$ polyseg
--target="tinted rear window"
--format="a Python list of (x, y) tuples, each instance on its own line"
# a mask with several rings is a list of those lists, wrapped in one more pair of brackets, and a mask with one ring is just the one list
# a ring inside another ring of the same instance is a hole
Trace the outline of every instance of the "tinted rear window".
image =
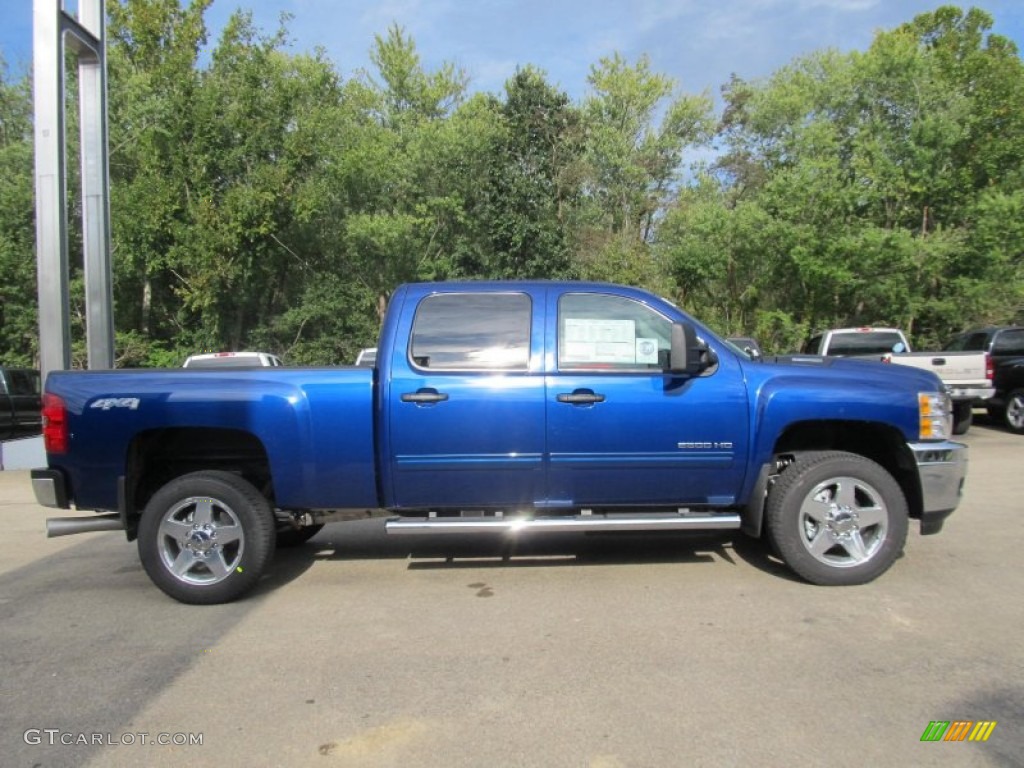
[(832, 356), (881, 354), (893, 352), (893, 347), (903, 342), (899, 334), (892, 332), (866, 332), (834, 334), (829, 343), (828, 354)]
[(527, 370), (529, 361), (531, 302), (527, 295), (519, 293), (488, 293), (474, 294), (435, 294), (424, 299), (417, 308), (410, 345), (410, 358), (417, 367), (435, 370)]
[(992, 353), (1001, 355), (1024, 356), (1024, 329), (1015, 329), (1000, 332), (997, 336), (992, 349)]
[(225, 368), (262, 367), (260, 359), (255, 357), (221, 357), (219, 358), (212, 358), (192, 360), (188, 364), (187, 368)]

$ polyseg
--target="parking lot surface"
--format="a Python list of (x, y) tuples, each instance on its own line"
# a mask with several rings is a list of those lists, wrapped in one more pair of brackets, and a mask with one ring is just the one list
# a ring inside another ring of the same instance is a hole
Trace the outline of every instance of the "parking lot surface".
[[(920, 537), (913, 523), (904, 556), (881, 580), (858, 588), (819, 588), (797, 581), (756, 542), (720, 535), (561, 535), (518, 539), (386, 537), (381, 520), (332, 524), (302, 549), (280, 552), (256, 593), (236, 604), (204, 607), (179, 605), (152, 586), (122, 533), (101, 533), (47, 540), (43, 529), (47, 511), (33, 503), (27, 472), (0, 473), (0, 739), (3, 766), (587, 766), (1024, 766), (1024, 532), (1024, 438), (980, 424), (965, 437), (972, 450), (965, 499), (939, 536)], [(931, 721), (996, 721), (987, 742), (921, 742)]]

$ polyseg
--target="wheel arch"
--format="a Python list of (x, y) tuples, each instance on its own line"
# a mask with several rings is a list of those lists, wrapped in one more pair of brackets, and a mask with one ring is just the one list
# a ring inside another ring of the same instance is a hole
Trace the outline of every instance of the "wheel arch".
[(761, 535), (767, 493), (774, 479), (790, 465), (800, 460), (801, 454), (823, 451), (841, 451), (862, 456), (880, 465), (893, 477), (903, 492), (911, 518), (920, 519), (923, 508), (923, 497), (915, 461), (903, 435), (898, 429), (884, 423), (840, 420), (814, 420), (793, 423), (785, 428), (774, 443), (770, 460), (759, 467), (759, 475), (745, 512), (742, 530), (749, 535), (757, 537)]
[(136, 538), (139, 518), (150, 499), (162, 487), (178, 477), (200, 470), (218, 470), (236, 474), (248, 481), (273, 503), (274, 495), (270, 464), (266, 448), (257, 436), (244, 430), (206, 427), (176, 427), (143, 431), (135, 436), (128, 447), (125, 474), (121, 484), (120, 499), (121, 512), (129, 542)]

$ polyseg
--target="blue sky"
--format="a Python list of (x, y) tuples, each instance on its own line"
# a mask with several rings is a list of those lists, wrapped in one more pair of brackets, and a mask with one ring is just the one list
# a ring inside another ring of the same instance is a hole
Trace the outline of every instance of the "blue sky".
[[(215, 0), (206, 18), (214, 40), (229, 13), (240, 7), (250, 9), (258, 26), (272, 32), (282, 11), (290, 14), (291, 50), (302, 51), (322, 46), (345, 78), (366, 65), (375, 34), (383, 34), (394, 21), (411, 34), (428, 69), (448, 60), (467, 70), (473, 90), (498, 92), (518, 65), (532, 64), (546, 70), (550, 79), (577, 100), (586, 94), (588, 68), (602, 57), (619, 51), (631, 62), (646, 52), (654, 71), (672, 76), (683, 91), (710, 91), (714, 96), (733, 72), (746, 79), (762, 78), (796, 57), (827, 46), (845, 50), (867, 48), (876, 30), (894, 26), (943, 3), (920, 0), (377, 0)], [(0, 0), (0, 51), (15, 76), (31, 63), (32, 0)], [(995, 19), (994, 31), (1012, 39), (1024, 51), (1024, 0), (980, 0), (970, 4), (988, 11)]]

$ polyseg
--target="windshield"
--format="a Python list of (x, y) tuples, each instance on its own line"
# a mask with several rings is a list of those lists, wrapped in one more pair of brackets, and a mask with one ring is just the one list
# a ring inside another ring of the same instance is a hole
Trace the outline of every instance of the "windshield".
[(749, 353), (743, 348), (732, 341), (727, 339), (723, 339), (724, 343), (732, 350), (744, 358), (750, 360), (760, 360), (760, 357)]

